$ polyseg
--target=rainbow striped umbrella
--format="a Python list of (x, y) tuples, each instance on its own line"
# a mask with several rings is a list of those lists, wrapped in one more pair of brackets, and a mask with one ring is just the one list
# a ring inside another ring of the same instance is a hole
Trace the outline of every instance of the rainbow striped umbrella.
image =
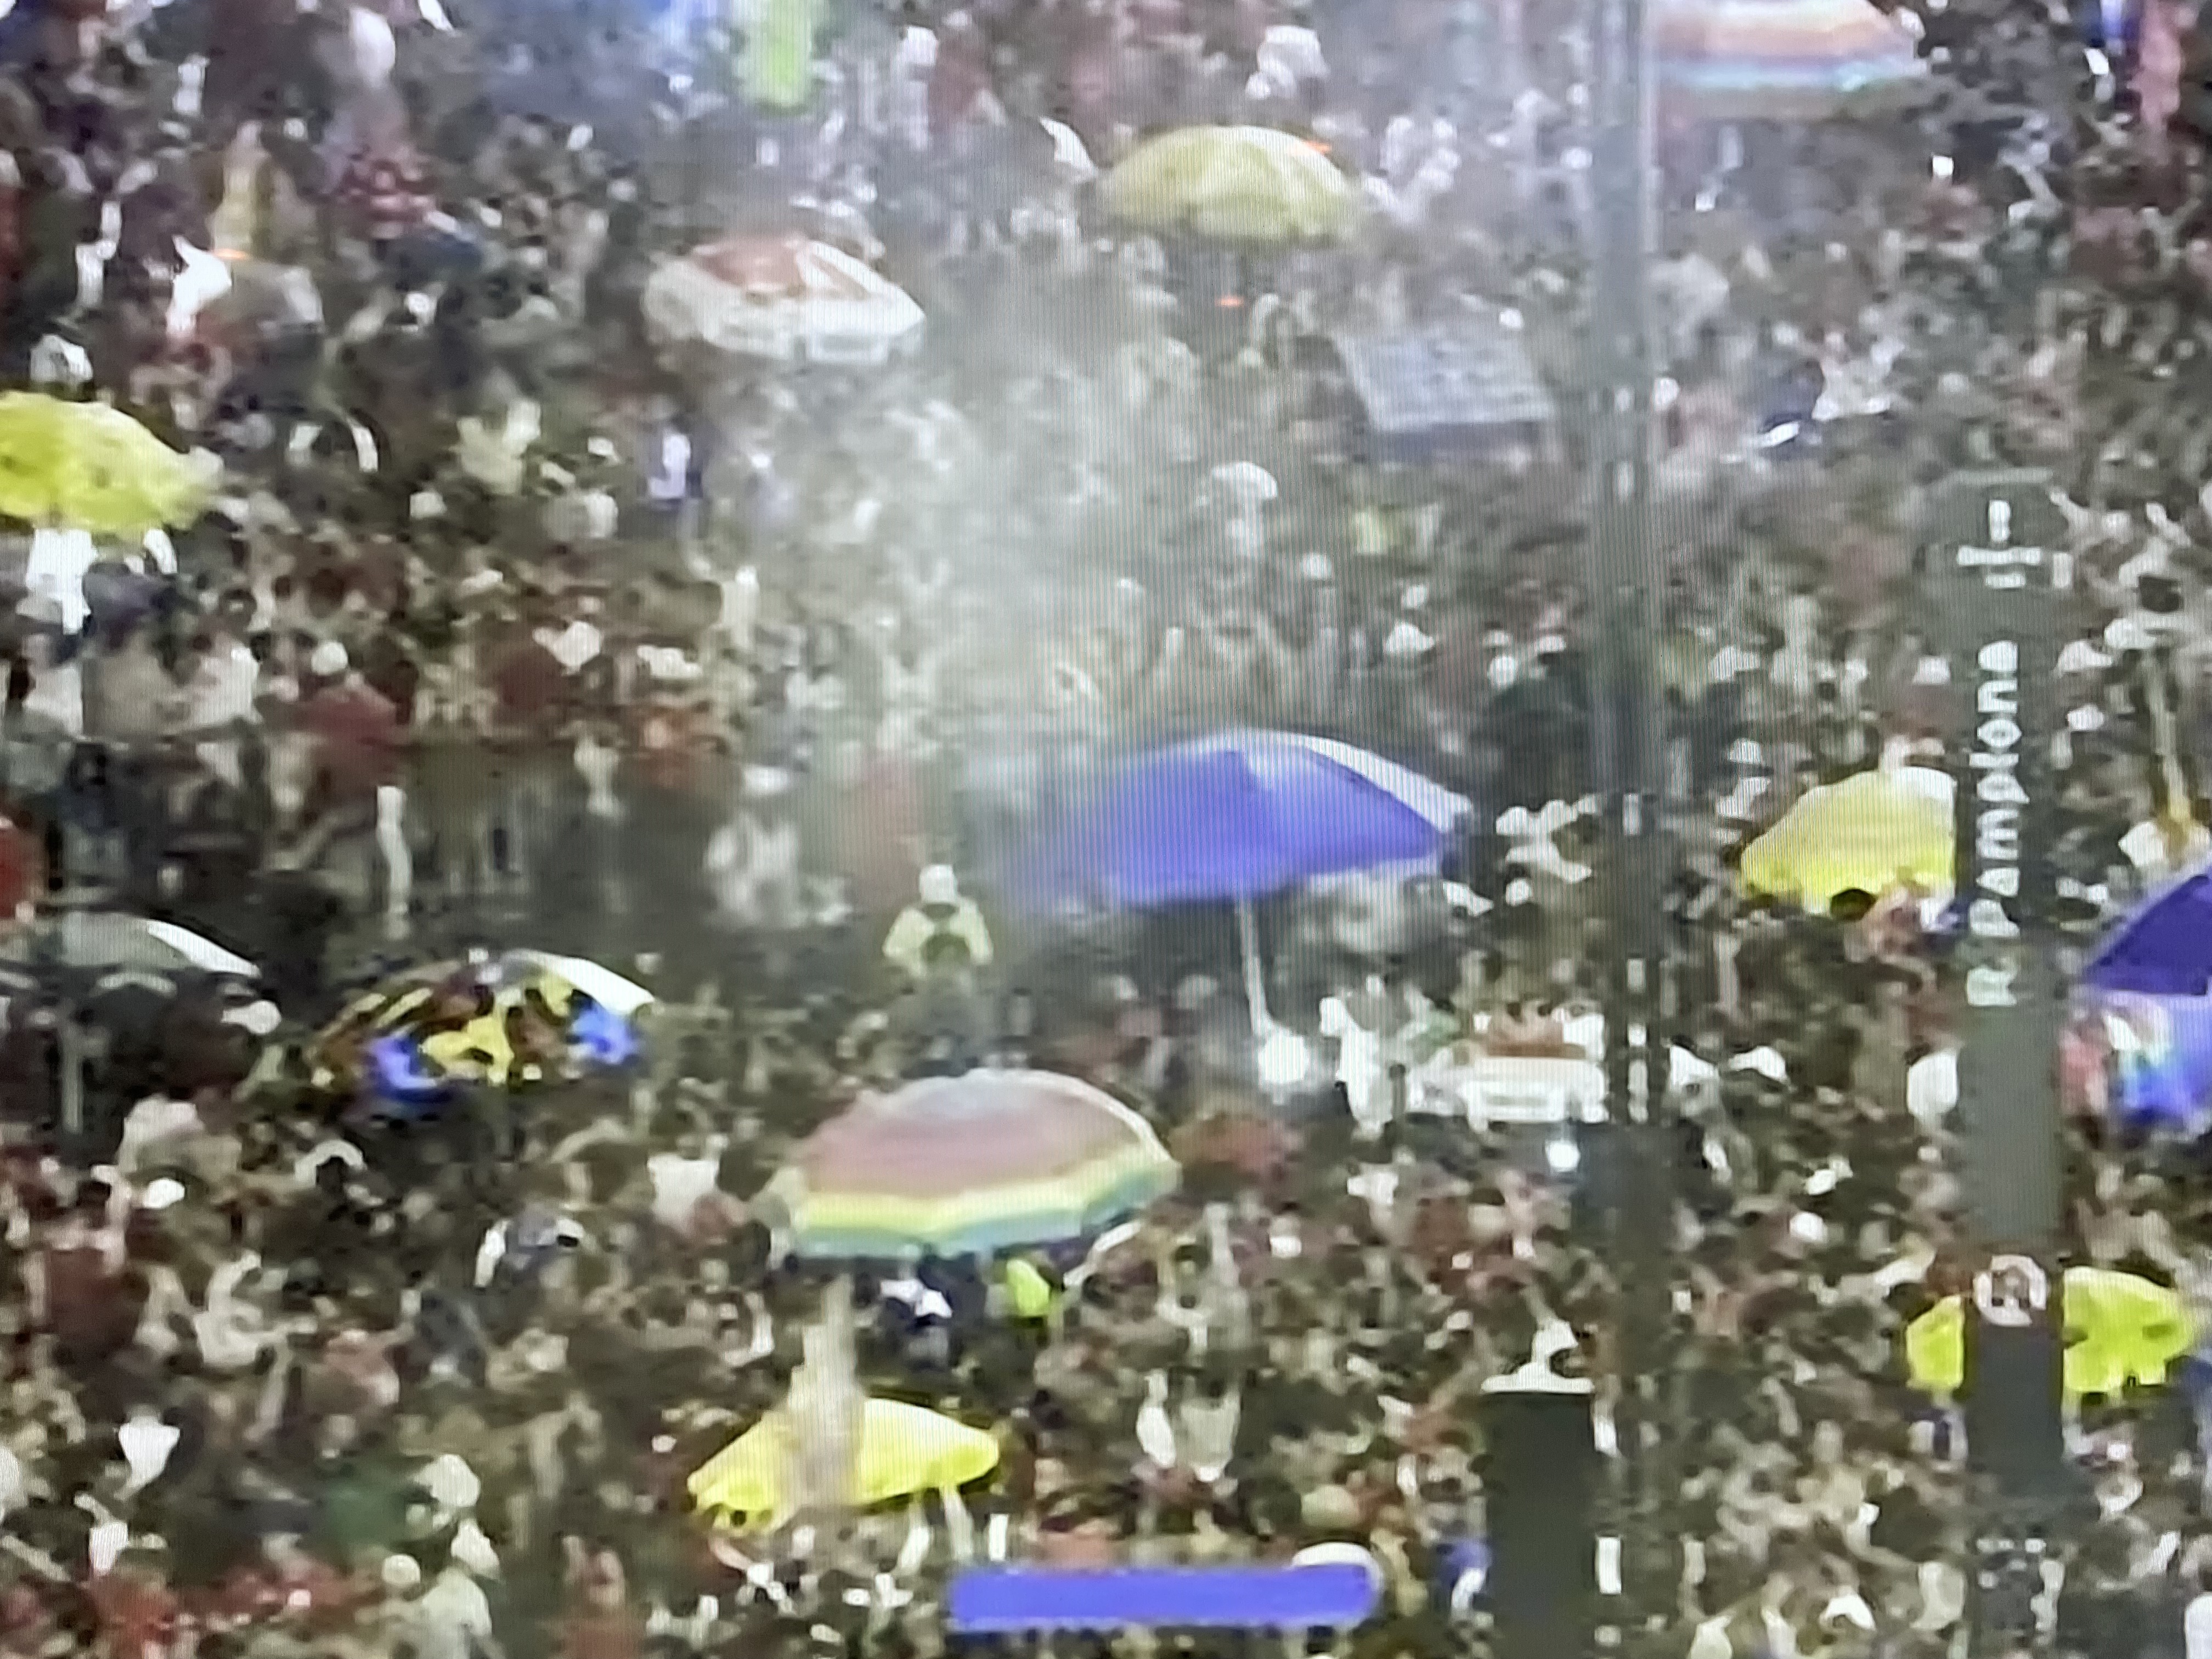
[(1666, 0), (1656, 21), (1656, 65), (1664, 89), (1709, 119), (1807, 119), (1890, 106), (1922, 94), (1931, 81), (1910, 27), (1863, 0)]
[(1143, 1119), (1104, 1092), (1074, 1079), (1039, 1071), (986, 1070), (911, 1083), (887, 1095), (866, 1096), (810, 1137), (763, 1192), (757, 1204), (803, 1255), (872, 1258), (975, 1255), (1083, 1237), (1172, 1191), (1180, 1175), (1176, 1163)]

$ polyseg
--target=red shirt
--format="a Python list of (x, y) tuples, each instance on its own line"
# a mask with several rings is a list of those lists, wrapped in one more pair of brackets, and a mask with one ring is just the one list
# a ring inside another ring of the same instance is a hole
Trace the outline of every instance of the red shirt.
[(244, 1624), (289, 1618), (319, 1630), (340, 1626), (356, 1598), (352, 1586), (343, 1577), (322, 1561), (308, 1559), (283, 1572), (268, 1564), (246, 1568), (232, 1575), (221, 1587), (215, 1604), (221, 1615)]
[(940, 38), (936, 58), (927, 88), (927, 113), (932, 134), (941, 135), (966, 120), (990, 87), (988, 45), (979, 32), (970, 28), (964, 31), (947, 29)]
[(641, 1659), (644, 1633), (641, 1621), (626, 1608), (583, 1608), (571, 1613), (562, 1624), (562, 1659)]
[(21, 906), (35, 899), (44, 890), (43, 855), (40, 842), (11, 821), (0, 817), (0, 927), (9, 923)]
[(490, 676), (501, 724), (543, 733), (557, 726), (568, 694), (568, 678), (560, 663), (544, 646), (532, 639), (521, 641), (501, 656)]
[(0, 1595), (0, 1655), (10, 1659), (27, 1659), (44, 1648), (55, 1632), (56, 1622), (52, 1613), (35, 1590), (21, 1583)]
[(638, 719), (636, 739), (641, 771), (654, 787), (669, 790), (685, 790), (696, 784), (701, 762), (704, 759), (710, 738), (706, 721), (700, 711), (685, 706), (648, 705)]
[(112, 1270), (99, 1244), (89, 1243), (51, 1248), (43, 1255), (47, 1325), (64, 1349), (80, 1356), (94, 1357), (113, 1352), (128, 1341), (137, 1325), (118, 1274)]
[(301, 726), (317, 739), (319, 769), (331, 793), (339, 799), (351, 801), (372, 799), (378, 787), (398, 781), (403, 738), (393, 704), (365, 684), (343, 683), (319, 690), (301, 707), (298, 717)]
[(180, 1621), (179, 1602), (164, 1585), (110, 1572), (94, 1578), (87, 1591), (100, 1624), (101, 1646), (109, 1659), (167, 1659), (175, 1648)]

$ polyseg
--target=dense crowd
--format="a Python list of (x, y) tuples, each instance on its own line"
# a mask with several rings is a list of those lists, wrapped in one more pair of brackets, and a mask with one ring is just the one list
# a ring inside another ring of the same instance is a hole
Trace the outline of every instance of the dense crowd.
[[(86, 1122), (62, 1124), (52, 1011), (11, 1001), (4, 1040), (8, 1401), (0, 1416), (0, 1646), (9, 1652), (479, 1654), (935, 1650), (945, 1571), (963, 1559), (1216, 1562), (1356, 1541), (1386, 1574), (1383, 1613), (1339, 1645), (1389, 1659), (1459, 1642), (1459, 1547), (1484, 1531), (1474, 1392), (1564, 1322), (1609, 1408), (1619, 1277), (1581, 1186), (1504, 1139), (1413, 1110), (1412, 1032), (1510, 1018), (1540, 1048), (1596, 992), (1602, 870), (1586, 815), (1588, 668), (1571, 455), (1512, 452), (1448, 471), (1376, 468), (1315, 412), (1301, 334), (1492, 312), (1566, 384), (1582, 295), (1571, 31), (1529, 7), (1517, 40), (1468, 40), (1407, 5), (1390, 25), (1256, 4), (1074, 3), (849, 19), (823, 60), (814, 117), (753, 118), (674, 14), (308, 11), (239, 0), (100, 12), (56, 0), (3, 21), (7, 348), (15, 379), (114, 402), (228, 469), (215, 512), (89, 573), (76, 601), (22, 571), (0, 735), (9, 817), (0, 901), (40, 914), (96, 903), (185, 921), (258, 961), (276, 1009), (198, 989), (94, 1011)], [(1854, 1656), (1960, 1651), (1966, 1534), (1955, 1421), (1902, 1382), (1902, 1322), (1959, 1281), (1958, 1188), (1942, 1102), (1908, 1099), (1907, 1072), (1949, 1042), (1938, 953), (1887, 910), (1856, 922), (1751, 902), (1732, 854), (1807, 786), (1944, 739), (1953, 713), (1911, 560), (1927, 489), (1961, 460), (2061, 461), (2087, 592), (2068, 662), (2063, 877), (2085, 927), (2123, 910), (2181, 851), (2155, 829), (2193, 797), (2203, 653), (2195, 575), (2203, 470), (2158, 383), (2197, 343), (2188, 149), (2111, 118), (2112, 203), (2015, 149), (1942, 164), (1945, 125), (1669, 132), (1662, 469), (1684, 1046), (1720, 1073), (1681, 1124), (1680, 1251), (1668, 1335), (1670, 1595), (1616, 1613), (1656, 1653)], [(1138, 1103), (1186, 1153), (1186, 1190), (1060, 1280), (1042, 1326), (972, 1266), (860, 1282), (861, 1378), (1001, 1433), (1004, 1468), (969, 1503), (873, 1513), (837, 1551), (712, 1534), (684, 1502), (684, 1474), (781, 1397), (830, 1269), (785, 1261), (744, 1205), (798, 1139), (862, 1087), (986, 1057), (1073, 1070)], [(1345, 1103), (1279, 1121), (1260, 1088), (1218, 920), (1101, 918), (1074, 932), (1000, 904), (992, 878), (1011, 834), (1102, 745), (1239, 721), (1324, 731), (1391, 754), (1482, 803), (1450, 902), (1362, 879), (1270, 907), (1280, 1015), (1328, 1042)], [(408, 1131), (316, 1114), (292, 1052), (357, 976), (497, 937), (633, 965), (667, 1002), (641, 1074), (474, 1098)], [(1081, 169), (1154, 125), (1240, 116), (1309, 125), (1367, 185), (1372, 222), (1352, 246), (1253, 263), (1231, 308), (1186, 252), (1110, 236), (1081, 194)], [(930, 313), (922, 355), (870, 371), (787, 371), (663, 356), (637, 305), (654, 263), (730, 228), (800, 229), (881, 261)], [(2179, 1652), (2212, 1467), (2178, 1396), (2089, 1411), (2072, 1440), (2094, 1506), (2051, 1616), (2082, 1653)], [(2199, 1292), (2203, 1225), (2185, 1152), (2120, 1145), (2082, 1119), (2075, 1247)], [(946, 864), (983, 908), (985, 1007), (916, 1018), (893, 921)], [(2076, 256), (2023, 319), (1988, 288), (1996, 248), (2045, 214)], [(237, 257), (228, 293), (193, 300), (210, 253)]]

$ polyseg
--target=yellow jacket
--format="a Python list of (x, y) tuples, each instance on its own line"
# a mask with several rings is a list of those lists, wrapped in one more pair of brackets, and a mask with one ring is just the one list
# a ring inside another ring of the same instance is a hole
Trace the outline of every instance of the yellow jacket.
[(988, 966), (993, 958), (993, 944), (987, 927), (974, 901), (963, 897), (941, 906), (916, 902), (902, 911), (892, 925), (883, 948), (884, 957), (915, 981), (924, 981), (940, 969)]

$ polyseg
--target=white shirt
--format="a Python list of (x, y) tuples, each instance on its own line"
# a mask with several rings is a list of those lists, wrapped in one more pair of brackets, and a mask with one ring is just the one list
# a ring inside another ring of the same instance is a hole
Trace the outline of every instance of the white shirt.
[(97, 560), (97, 551), (89, 532), (81, 530), (40, 530), (34, 536), (23, 580), (29, 596), (27, 604), (43, 599), (58, 609), (64, 632), (78, 633), (90, 611), (82, 588), (83, 578)]
[(1269, 26), (1256, 54), (1258, 71), (1273, 86), (1295, 90), (1301, 82), (1326, 81), (1329, 70), (1317, 34), (1311, 29), (1286, 25)]
[(1378, 1037), (1361, 1026), (1341, 999), (1334, 996), (1325, 999), (1320, 1007), (1320, 1034), (1337, 1039), (1340, 1047), (1336, 1077), (1350, 1089), (1362, 1089), (1372, 1085), (1382, 1065), (1382, 1047)]
[(133, 1107), (125, 1121), (117, 1156), (118, 1167), (128, 1173), (137, 1167), (146, 1151), (161, 1143), (199, 1133), (204, 1126), (195, 1106), (190, 1102), (157, 1095), (149, 1097)]
[(680, 431), (672, 430), (661, 434), (658, 447), (657, 467), (647, 477), (647, 496), (657, 503), (682, 501), (687, 496), (693, 456), (692, 447), (687, 436)]
[(139, 1491), (160, 1480), (180, 1437), (180, 1430), (152, 1417), (134, 1417), (118, 1428), (118, 1439), (130, 1473), (131, 1489)]
[(73, 737), (82, 737), (84, 727), (83, 696), (81, 672), (74, 663), (50, 665), (36, 672), (23, 705), (27, 712), (52, 721)]
[(672, 1154), (659, 1154), (648, 1159), (647, 1169), (653, 1192), (652, 1209), (655, 1218), (666, 1227), (680, 1231), (689, 1224), (700, 1203), (717, 1190), (719, 1158), (689, 1159)]
[(1907, 1070), (1905, 1083), (1905, 1103), (1911, 1115), (1923, 1128), (1933, 1132), (1958, 1104), (1960, 1089), (1957, 1051), (1937, 1049), (1913, 1063)]
[(254, 720), (260, 667), (248, 646), (235, 642), (204, 656), (197, 665), (187, 688), (190, 726), (198, 728), (222, 727)]
[(1218, 1479), (1231, 1461), (1241, 1415), (1241, 1402), (1234, 1393), (1214, 1403), (1191, 1397), (1182, 1401), (1177, 1413), (1177, 1443), (1182, 1461), (1204, 1480)]
[(0, 1443), (0, 1516), (21, 1505), (27, 1498), (27, 1483), (21, 1462), (12, 1449)]
[(465, 1461), (451, 1453), (440, 1455), (417, 1473), (416, 1483), (441, 1509), (456, 1513), (473, 1510), (481, 1495), (481, 1483)]
[(493, 1626), (489, 1605), (481, 1588), (465, 1572), (449, 1569), (441, 1574), (414, 1605), (409, 1622), (409, 1634), (417, 1659), (471, 1659), (477, 1648), (492, 1635)]
[(2187, 1659), (2212, 1659), (2212, 1593), (2202, 1593), (2192, 1598), (2185, 1608), (2184, 1618), (2185, 1650)]
[(238, 1288), (259, 1268), (258, 1258), (248, 1255), (218, 1269), (210, 1282), (205, 1310), (194, 1316), (191, 1322), (203, 1363), (211, 1369), (228, 1372), (244, 1369), (256, 1361), (269, 1341), (265, 1322), (258, 1308), (237, 1299)]

